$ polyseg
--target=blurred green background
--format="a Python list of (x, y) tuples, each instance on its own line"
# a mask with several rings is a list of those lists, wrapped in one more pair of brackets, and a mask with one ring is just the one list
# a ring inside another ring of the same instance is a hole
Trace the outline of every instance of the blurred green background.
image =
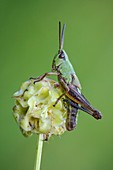
[(14, 104), (14, 100), (11, 97), (14, 92), (18, 90), (22, 82), (23, 82), (32, 76), (36, 77), (41, 74), (51, 70), (51, 62), (58, 49), (58, 24), (59, 20), (67, 24), (65, 35), (65, 40), (64, 47), (74, 67), (81, 82), (83, 90), (82, 91), (85, 96), (91, 101), (91, 103), (103, 113), (103, 120), (97, 121), (86, 113), (80, 112), (79, 115), (77, 129), (71, 132), (66, 132), (62, 137), (53, 137), (46, 143), (44, 145), (41, 170), (58, 170), (62, 169), (69, 170), (113, 170), (113, 89), (112, 91), (113, 83), (113, 4), (112, 0), (63, 0), (50, 0), (46, 1), (42, 0), (1, 0), (0, 3), (0, 83), (0, 127), (1, 131), (0, 140), (0, 169), (6, 170), (8, 169), (15, 170), (30, 170), (34, 169), (35, 153), (37, 138), (35, 135), (29, 138), (23, 137), (12, 115), (12, 108)]

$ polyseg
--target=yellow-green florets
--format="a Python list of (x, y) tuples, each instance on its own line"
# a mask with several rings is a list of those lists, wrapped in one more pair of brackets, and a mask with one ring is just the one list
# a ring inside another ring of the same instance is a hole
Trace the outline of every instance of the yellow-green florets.
[(27, 81), (23, 83), (19, 91), (18, 91), (13, 95), (16, 100), (16, 104), (13, 109), (14, 113), (13, 114), (22, 132), (25, 136), (29, 136), (33, 134), (42, 134), (44, 135), (44, 139), (46, 140), (52, 135), (62, 135), (66, 130), (65, 124), (66, 122), (66, 109), (62, 100), (59, 100), (59, 101), (55, 107), (53, 106), (58, 98), (62, 93), (61, 89), (57, 85), (56, 87), (56, 82), (50, 79), (46, 78), (44, 78), (44, 79), (38, 82), (34, 83), (33, 79)]

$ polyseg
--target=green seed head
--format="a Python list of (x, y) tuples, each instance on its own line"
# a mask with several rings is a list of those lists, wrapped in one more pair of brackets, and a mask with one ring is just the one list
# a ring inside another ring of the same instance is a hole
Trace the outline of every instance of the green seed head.
[(56, 82), (50, 79), (46, 78), (44, 78), (44, 79), (34, 84), (34, 80), (32, 79), (27, 81), (23, 83), (19, 91), (18, 91), (13, 95), (16, 101), (16, 105), (13, 108), (14, 113), (13, 114), (24, 136), (29, 136), (33, 134), (43, 134), (44, 138), (44, 140), (46, 140), (52, 135), (62, 135), (66, 130), (65, 124), (66, 120), (66, 109), (64, 105), (62, 100), (59, 100), (59, 101), (55, 107), (53, 107), (53, 106), (58, 98), (62, 93), (61, 89), (57, 86), (56, 87)]

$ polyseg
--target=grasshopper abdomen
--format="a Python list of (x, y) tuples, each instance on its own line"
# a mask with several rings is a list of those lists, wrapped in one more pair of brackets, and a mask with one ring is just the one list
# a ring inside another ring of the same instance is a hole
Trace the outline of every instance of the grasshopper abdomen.
[(78, 109), (77, 108), (70, 105), (68, 105), (67, 112), (66, 126), (66, 129), (69, 131), (71, 131), (75, 129), (77, 122), (77, 115)]

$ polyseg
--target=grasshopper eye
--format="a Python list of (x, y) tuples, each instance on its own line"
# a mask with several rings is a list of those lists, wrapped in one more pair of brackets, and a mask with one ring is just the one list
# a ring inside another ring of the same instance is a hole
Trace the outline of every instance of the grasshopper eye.
[(64, 59), (65, 61), (65, 56), (63, 52), (61, 52), (59, 56), (60, 59)]

